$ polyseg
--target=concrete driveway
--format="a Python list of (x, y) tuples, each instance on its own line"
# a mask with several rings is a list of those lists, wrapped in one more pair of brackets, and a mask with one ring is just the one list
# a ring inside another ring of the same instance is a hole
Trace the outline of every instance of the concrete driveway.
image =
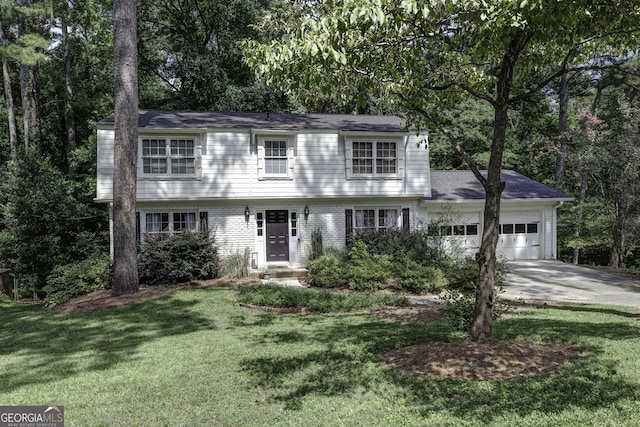
[(557, 261), (539, 260), (534, 261), (511, 261), (507, 262), (508, 273), (504, 281), (504, 292), (501, 296), (510, 299), (528, 299), (558, 301), (591, 304), (605, 304), (636, 307), (640, 308), (640, 280), (564, 263)]

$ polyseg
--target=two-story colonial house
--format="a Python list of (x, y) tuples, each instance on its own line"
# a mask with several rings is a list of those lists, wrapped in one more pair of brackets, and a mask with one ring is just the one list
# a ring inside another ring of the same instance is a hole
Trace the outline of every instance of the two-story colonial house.
[[(449, 234), (471, 253), (479, 246), (484, 196), (482, 188), (470, 172), (430, 171), (428, 140), (407, 130), (401, 119), (393, 116), (207, 112), (141, 110), (139, 114), (137, 174), (137, 218), (140, 239), (160, 233), (172, 233), (205, 227), (212, 231), (223, 254), (249, 249), (253, 268), (275, 265), (303, 266), (308, 258), (312, 231), (321, 228), (325, 247), (344, 248), (348, 237), (358, 230), (385, 229), (393, 227), (412, 229), (425, 226), (441, 214), (443, 206), (453, 206), (461, 219), (451, 226)], [(556, 258), (556, 209), (568, 196), (511, 171), (504, 171), (506, 188), (503, 198), (500, 253), (507, 258)], [(112, 203), (114, 129), (113, 116), (98, 122), (97, 165), (97, 202)]]

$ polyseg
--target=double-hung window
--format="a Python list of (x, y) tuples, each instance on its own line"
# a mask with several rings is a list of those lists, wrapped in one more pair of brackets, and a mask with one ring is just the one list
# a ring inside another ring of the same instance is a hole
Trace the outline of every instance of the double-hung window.
[(268, 136), (264, 135), (257, 138), (258, 172), (259, 179), (293, 179), (293, 167), (295, 152), (295, 136)]
[(196, 173), (196, 140), (193, 138), (142, 138), (141, 142), (142, 174), (150, 176), (163, 176), (181, 177), (194, 176)]
[(394, 178), (400, 176), (401, 158), (401, 150), (399, 150), (399, 142), (390, 140), (371, 140), (351, 139), (346, 141), (346, 152), (347, 170), (348, 178)]

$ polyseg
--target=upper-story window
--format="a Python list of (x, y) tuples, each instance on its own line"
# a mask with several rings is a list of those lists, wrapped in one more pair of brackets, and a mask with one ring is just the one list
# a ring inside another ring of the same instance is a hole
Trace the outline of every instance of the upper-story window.
[(260, 179), (293, 179), (293, 166), (295, 154), (295, 149), (294, 145), (295, 141), (293, 137), (273, 136), (266, 136), (257, 138), (258, 170)]
[(141, 147), (142, 171), (143, 175), (165, 175), (177, 177), (192, 176), (196, 174), (196, 140), (193, 138), (141, 138)]
[(352, 139), (346, 141), (346, 150), (347, 172), (348, 178), (394, 178), (400, 175), (399, 171), (401, 164), (401, 150), (399, 150), (399, 142), (395, 141), (375, 140)]

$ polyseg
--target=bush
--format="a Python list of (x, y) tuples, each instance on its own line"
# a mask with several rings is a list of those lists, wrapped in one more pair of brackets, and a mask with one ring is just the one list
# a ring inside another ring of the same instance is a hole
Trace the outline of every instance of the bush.
[[(472, 292), (463, 294), (454, 290), (450, 290), (439, 298), (445, 303), (445, 315), (450, 325), (459, 330), (464, 331), (470, 331), (475, 309), (475, 296)], [(499, 296), (500, 291), (494, 292), (493, 321), (497, 319), (511, 310), (510, 304)]]
[(347, 294), (323, 290), (309, 289), (297, 287), (287, 287), (268, 285), (257, 285), (240, 288), (239, 302), (262, 306), (278, 308), (291, 308), (296, 309), (307, 308), (315, 312), (323, 312), (350, 311), (389, 305), (398, 306), (405, 306), (409, 303), (407, 298), (380, 294), (370, 294), (366, 295), (354, 294)]
[(370, 253), (365, 243), (359, 240), (349, 251), (348, 256), (350, 262), (344, 268), (349, 288), (353, 290), (362, 291), (375, 291), (386, 287), (388, 281), (391, 276), (391, 266), (390, 257), (386, 255), (374, 255)]
[(308, 266), (310, 281), (313, 286), (325, 288), (342, 287), (347, 285), (347, 281), (344, 272), (344, 265), (342, 259), (335, 253), (326, 253), (318, 258), (308, 262)]
[(319, 257), (323, 255), (324, 251), (323, 246), (323, 237), (322, 232), (320, 228), (315, 228), (311, 235), (311, 253), (309, 259), (312, 260), (318, 259)]
[(182, 283), (191, 281), (215, 278), (218, 274), (219, 260), (217, 249), (208, 232), (184, 232), (171, 235), (162, 235), (155, 237), (146, 237), (140, 248), (138, 263), (140, 282), (148, 284), (167, 284)]
[(237, 249), (236, 253), (225, 257), (221, 260), (220, 269), (220, 275), (225, 277), (240, 278), (248, 276), (248, 267), (249, 249), (245, 248), (243, 252)]
[(43, 289), (46, 293), (44, 300), (46, 306), (50, 307), (64, 302), (72, 298), (90, 293), (94, 291), (109, 287), (110, 265), (110, 260), (108, 255), (96, 255), (88, 259), (61, 266), (55, 267), (47, 278), (46, 284)]
[(398, 263), (394, 264), (394, 274), (396, 278), (395, 287), (399, 290), (419, 294), (430, 292), (436, 292), (447, 284), (447, 281), (444, 274), (440, 269), (433, 267), (426, 267), (408, 258), (404, 258)]

